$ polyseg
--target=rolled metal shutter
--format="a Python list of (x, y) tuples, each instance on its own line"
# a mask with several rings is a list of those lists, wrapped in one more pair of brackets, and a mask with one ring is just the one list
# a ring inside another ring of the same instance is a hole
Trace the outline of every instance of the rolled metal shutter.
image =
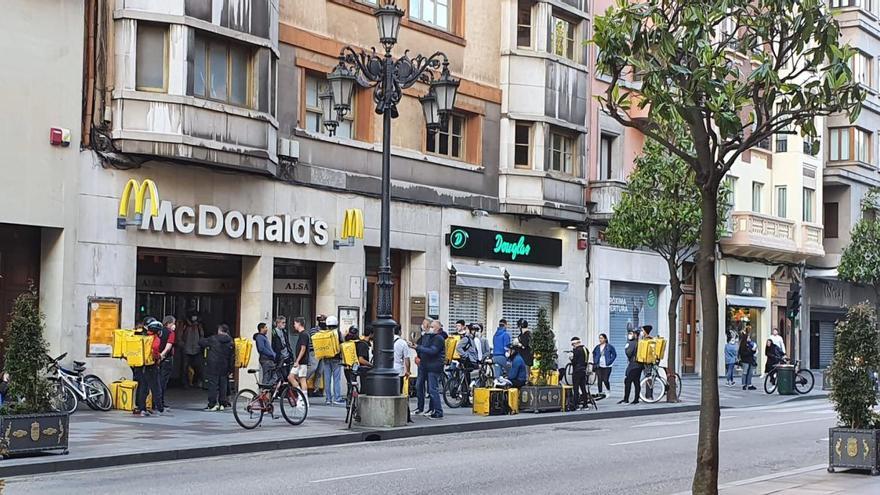
[(459, 286), (455, 284), (455, 278), (453, 275), (450, 279), (449, 312), (449, 319), (447, 329), (453, 328), (456, 321), (462, 319), (469, 323), (480, 323), (485, 328), (487, 327), (486, 314), (486, 289), (480, 288)]
[(819, 366), (823, 369), (829, 365), (833, 356), (834, 348), (835, 327), (834, 322), (826, 321), (819, 321)]
[(547, 308), (547, 316), (552, 329), (553, 298), (553, 294), (549, 292), (545, 292), (510, 290), (508, 289), (503, 291), (502, 313), (504, 318), (508, 320), (508, 327), (512, 338), (518, 337), (520, 332), (515, 323), (520, 319), (524, 319), (529, 322), (529, 327), (533, 332), (536, 327), (538, 319), (538, 310), (542, 307)]
[[(654, 326), (657, 333), (658, 311), (655, 298), (654, 308), (648, 302), (648, 292), (653, 288), (657, 295), (657, 288), (651, 285), (627, 283), (612, 282), (610, 286), (610, 299), (609, 304), (610, 316), (608, 329), (599, 329), (599, 333), (606, 333), (611, 344), (617, 352), (617, 358), (612, 367), (612, 372), (610, 380), (612, 388), (616, 390), (622, 390), (627, 364), (627, 358), (625, 352), (627, 341), (626, 337), (628, 324), (638, 329), (641, 325), (649, 324)], [(591, 350), (598, 342), (598, 340), (586, 344)]]

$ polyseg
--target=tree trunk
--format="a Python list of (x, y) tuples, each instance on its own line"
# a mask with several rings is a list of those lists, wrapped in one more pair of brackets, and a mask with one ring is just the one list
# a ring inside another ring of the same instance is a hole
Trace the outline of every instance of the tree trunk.
[(720, 410), (718, 388), (718, 349), (719, 333), (718, 322), (719, 318), (717, 288), (715, 273), (715, 254), (717, 219), (717, 185), (703, 184), (701, 188), (701, 200), (702, 220), (697, 265), (703, 324), (702, 333), (703, 338), (701, 356), (702, 367), (701, 388), (701, 404), (697, 453), (697, 463), (692, 486), (693, 495), (717, 495), (718, 489), (719, 444), (718, 440), (720, 419)]
[(677, 396), (677, 385), (674, 378), (677, 371), (676, 360), (677, 359), (678, 309), (680, 298), (682, 294), (681, 285), (681, 281), (678, 274), (678, 266), (674, 259), (667, 260), (669, 270), (670, 280), (671, 296), (668, 310), (669, 332), (667, 374), (667, 381), (668, 385), (667, 396), (667, 403), (675, 403), (679, 402)]

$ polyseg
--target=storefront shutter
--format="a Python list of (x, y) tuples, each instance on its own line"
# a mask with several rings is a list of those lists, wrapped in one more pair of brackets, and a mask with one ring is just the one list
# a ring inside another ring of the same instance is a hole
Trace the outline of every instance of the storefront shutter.
[(485, 328), (487, 327), (486, 314), (486, 289), (480, 288), (459, 286), (455, 284), (455, 278), (454, 276), (450, 278), (449, 317), (447, 329), (452, 329), (457, 320), (462, 319), (469, 323), (480, 323)]
[(553, 294), (548, 292), (524, 291), (516, 290), (504, 290), (503, 295), (502, 313), (504, 318), (508, 321), (508, 327), (512, 337), (518, 337), (520, 332), (515, 323), (520, 319), (524, 319), (529, 322), (529, 328), (533, 331), (537, 327), (538, 315), (538, 310), (542, 307), (547, 309), (547, 314), (552, 329), (553, 298)]
[[(636, 329), (642, 325), (649, 324), (654, 326), (655, 336), (658, 331), (658, 313), (656, 298), (653, 307), (648, 302), (648, 292), (653, 289), (657, 295), (657, 287), (641, 284), (611, 282), (610, 293), (611, 298), (609, 302), (610, 316), (608, 329), (600, 329), (598, 333), (606, 333), (611, 343), (617, 352), (617, 358), (612, 367), (612, 373), (610, 381), (613, 389), (622, 390), (627, 363), (627, 358), (625, 352), (627, 341), (627, 329), (630, 324)], [(598, 337), (595, 341), (586, 344), (591, 350), (598, 342)]]
[(819, 366), (823, 369), (829, 365), (833, 356), (834, 346), (834, 337), (835, 327), (834, 322), (826, 321), (819, 321)]

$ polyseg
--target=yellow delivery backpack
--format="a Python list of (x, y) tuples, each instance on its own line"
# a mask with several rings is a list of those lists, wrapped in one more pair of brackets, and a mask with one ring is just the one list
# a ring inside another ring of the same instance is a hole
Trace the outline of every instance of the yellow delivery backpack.
[(235, 362), (235, 368), (246, 368), (249, 363), (253, 347), (253, 343), (250, 339), (240, 338), (234, 338)]
[(447, 364), (452, 360), (460, 359), (460, 356), (457, 350), (457, 346), (461, 338), (459, 335), (450, 335), (445, 341), (445, 360)]
[[(112, 382), (110, 386), (113, 408), (126, 411), (133, 411), (136, 406), (137, 381), (132, 380), (121, 380)], [(147, 408), (152, 410), (152, 396), (150, 392), (147, 398)]]
[(354, 365), (358, 362), (356, 350), (356, 341), (346, 341), (341, 344), (341, 348), (343, 359), (344, 365), (350, 367)]
[(637, 363), (648, 364), (653, 364), (660, 360), (662, 360), (665, 354), (666, 342), (665, 338), (659, 337), (655, 338), (639, 340), (636, 359)]
[(113, 332), (113, 336), (111, 356), (114, 358), (124, 358), (124, 345), (126, 337), (134, 336), (134, 330), (130, 329), (115, 329)]
[(315, 333), (315, 334), (312, 338), (312, 343), (316, 359), (332, 358), (340, 353), (339, 333), (335, 330), (323, 330)]
[(123, 353), (130, 367), (139, 367), (153, 365), (155, 361), (152, 354), (152, 345), (154, 336), (150, 335), (138, 335), (135, 334), (125, 337), (123, 347)]

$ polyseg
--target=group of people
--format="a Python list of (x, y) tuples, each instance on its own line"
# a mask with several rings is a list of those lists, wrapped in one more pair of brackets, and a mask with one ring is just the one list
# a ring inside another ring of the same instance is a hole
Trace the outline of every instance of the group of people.
[[(752, 326), (746, 325), (738, 334), (731, 336), (725, 346), (726, 386), (735, 386), (734, 376), (737, 365), (742, 367), (741, 385), (743, 390), (756, 390), (756, 387), (752, 385), (753, 371), (757, 366), (757, 359), (758, 345), (752, 338)], [(772, 328), (770, 337), (766, 340), (764, 349), (765, 361), (764, 374), (769, 373), (786, 359), (785, 346), (784, 341), (777, 328)]]

